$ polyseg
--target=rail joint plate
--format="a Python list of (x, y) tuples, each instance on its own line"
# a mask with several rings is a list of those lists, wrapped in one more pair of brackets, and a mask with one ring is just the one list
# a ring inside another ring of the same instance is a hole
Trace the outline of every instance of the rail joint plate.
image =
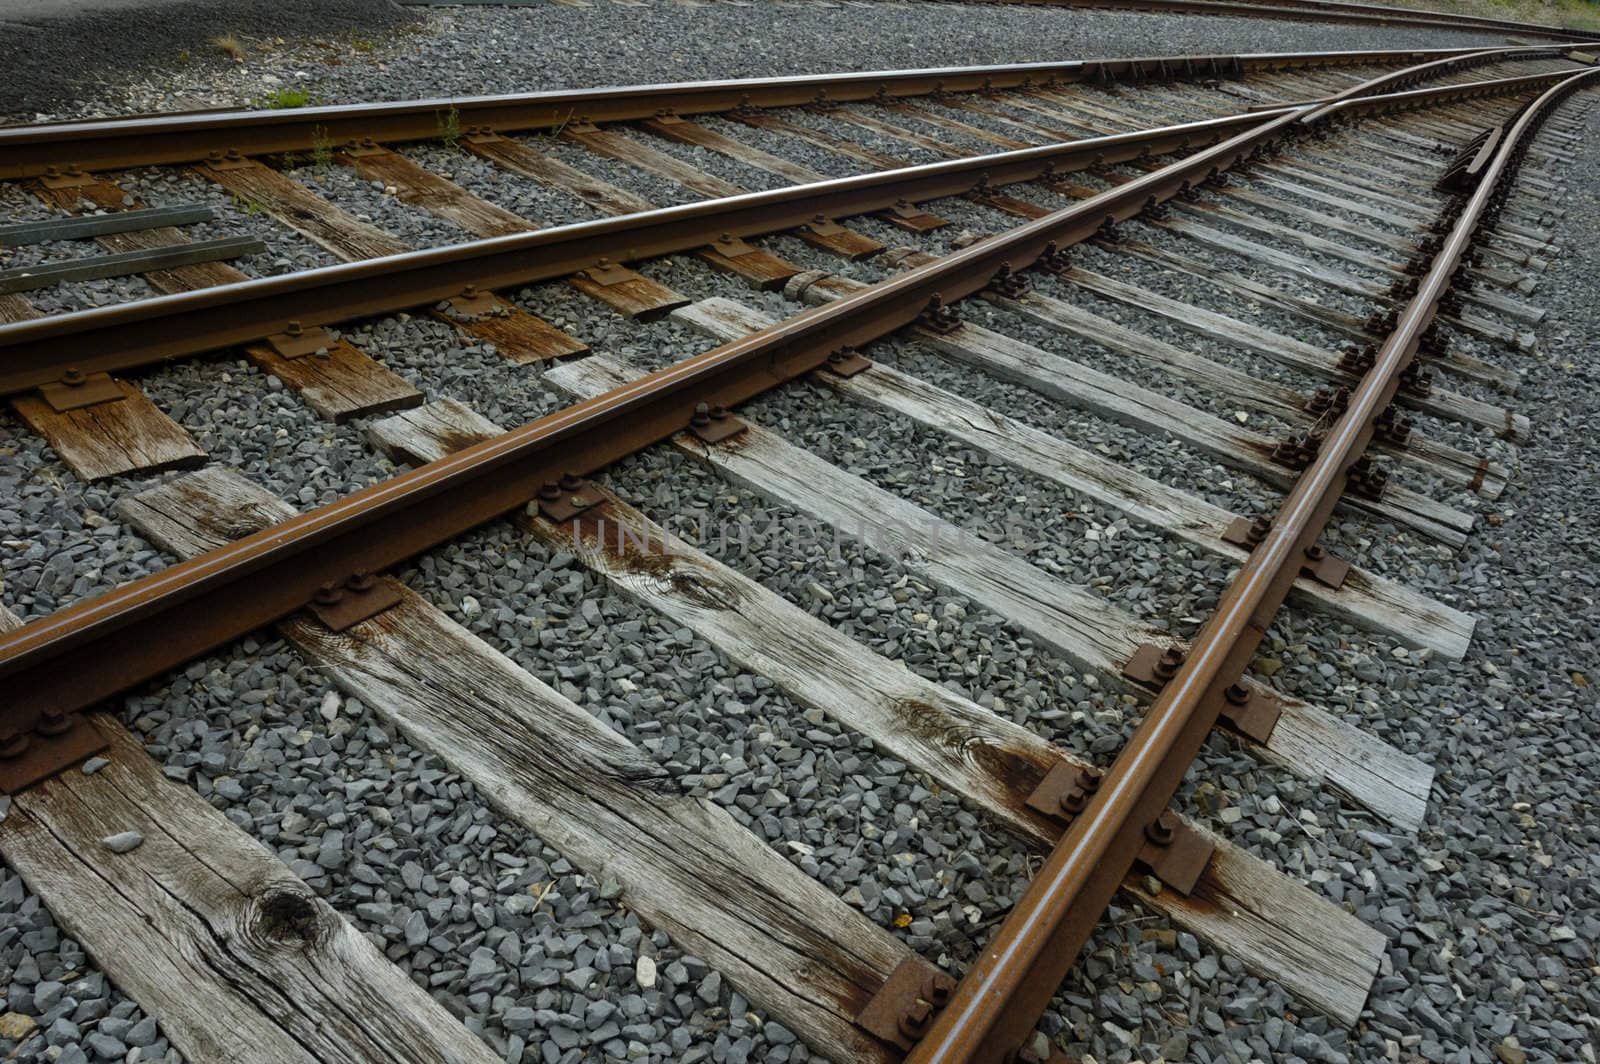
[(1302, 575), (1335, 590), (1341, 587), (1351, 567), (1348, 562), (1329, 553), (1314, 543), (1305, 549), (1300, 571)]
[(711, 243), (710, 248), (727, 259), (736, 259), (757, 253), (758, 249), (741, 238), (728, 233), (724, 233)]
[(1099, 787), (1101, 775), (1098, 770), (1060, 760), (1054, 765), (1024, 802), (1029, 808), (1068, 826), (1079, 811), (1085, 808), (1090, 797)]
[(85, 187), (94, 183), (95, 179), (92, 174), (73, 166), (63, 171), (51, 167), (39, 180), (41, 185), (47, 189), (55, 190)]
[(271, 335), (267, 338), (267, 342), (280, 357), (287, 359), (296, 359), (328, 349), (334, 345), (335, 340), (327, 330), (321, 327), (305, 328), (298, 322), (290, 322), (285, 332)]
[(467, 285), (461, 294), (446, 300), (450, 312), (457, 315), (480, 316), (495, 313), (499, 308), (499, 301), (492, 292), (477, 290), (475, 286)]
[(722, 407), (708, 407), (702, 403), (696, 409), (691, 419), (689, 430), (702, 441), (708, 443), (719, 443), (745, 432), (749, 425)]
[(335, 632), (341, 632), (375, 616), (400, 603), (402, 596), (397, 587), (390, 581), (367, 574), (355, 574), (341, 584), (329, 584), (320, 589), (307, 607), (325, 627)]
[(853, 347), (845, 346), (831, 353), (825, 363), (820, 368), (838, 377), (849, 378), (857, 375), (872, 367), (872, 362), (863, 356)]
[(1122, 677), (1157, 688), (1164, 686), (1172, 677), (1183, 662), (1183, 652), (1174, 647), (1164, 647), (1154, 643), (1144, 643), (1137, 648), (1122, 669)]
[(642, 276), (628, 267), (603, 259), (594, 265), (579, 272), (577, 276), (594, 284), (604, 287), (610, 287), (638, 279)]
[(1186, 896), (1190, 895), (1214, 854), (1215, 846), (1208, 838), (1187, 825), (1172, 812), (1166, 811), (1146, 830), (1146, 838), (1137, 858), (1164, 885)]
[(67, 370), (59, 381), (41, 385), (39, 390), (42, 397), (58, 413), (125, 399), (125, 394), (114, 380), (106, 373), (85, 374), (76, 370)]
[(547, 483), (540, 490), (536, 505), (540, 515), (558, 524), (567, 521), (604, 501), (604, 496), (597, 487), (585, 479), (570, 474), (563, 477), (559, 483)]
[(913, 955), (902, 961), (855, 1018), (856, 1025), (883, 1041), (909, 1051), (929, 1028), (937, 1011), (944, 1006), (955, 986), (954, 979), (923, 958)]
[(1233, 730), (1261, 744), (1268, 742), (1282, 713), (1282, 702), (1274, 695), (1257, 687), (1238, 684), (1228, 688), (1219, 716)]
[(14, 794), (55, 775), (107, 747), (107, 741), (93, 725), (79, 713), (73, 713), (41, 719), (33, 732), (24, 734), (9, 741), (0, 740), (0, 793)]

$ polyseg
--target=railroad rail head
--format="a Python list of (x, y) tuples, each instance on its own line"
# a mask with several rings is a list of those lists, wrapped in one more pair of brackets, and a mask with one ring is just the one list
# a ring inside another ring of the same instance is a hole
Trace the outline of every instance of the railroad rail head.
[[(203, 160), (230, 151), (246, 156), (312, 150), (361, 142), (389, 143), (436, 138), (472, 128), (498, 132), (555, 130), (580, 118), (590, 123), (644, 120), (657, 116), (726, 113), (745, 108), (803, 106), (822, 100), (833, 103), (1063, 84), (1081, 81), (1105, 84), (1186, 78), (1238, 76), (1249, 72), (1377, 63), (1419, 63), (1473, 54), (1483, 49), (1422, 49), (1220, 55), (1181, 55), (751, 79), (317, 107), (276, 110), (178, 113), (120, 119), (91, 119), (33, 126), (0, 127), (0, 179)], [(1531, 46), (1527, 54), (1551, 51), (1550, 46)]]

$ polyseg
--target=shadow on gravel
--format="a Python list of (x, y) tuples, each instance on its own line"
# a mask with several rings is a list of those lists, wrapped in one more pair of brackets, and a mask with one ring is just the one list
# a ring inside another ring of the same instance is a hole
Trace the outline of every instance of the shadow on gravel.
[(390, 0), (73, 0), (0, 0), (0, 115), (14, 123), (86, 95), (120, 71), (171, 62), (185, 48), (199, 56), (218, 35), (234, 33), (250, 37), (274, 35), (321, 35), (352, 30), (377, 31), (418, 20), (419, 9), (404, 7)]

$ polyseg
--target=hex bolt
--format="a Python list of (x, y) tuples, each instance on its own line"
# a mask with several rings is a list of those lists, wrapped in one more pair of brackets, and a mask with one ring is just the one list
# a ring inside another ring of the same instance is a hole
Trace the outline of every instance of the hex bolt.
[(715, 420), (725, 420), (731, 415), (726, 407), (721, 405), (715, 405), (710, 410), (710, 417)]
[(1177, 822), (1175, 815), (1169, 811), (1163, 811), (1161, 815), (1147, 826), (1145, 832), (1148, 840), (1159, 846), (1165, 846), (1170, 845), (1175, 837)]
[(923, 986), (923, 997), (931, 1003), (934, 1009), (942, 1008), (948, 1003), (955, 987), (955, 981), (949, 976), (942, 972), (935, 972), (928, 977)]
[(314, 600), (317, 604), (327, 606), (335, 604), (342, 600), (344, 596), (343, 588), (334, 583), (327, 583), (318, 588), (314, 596)]
[(6, 760), (19, 757), (27, 751), (31, 741), (30, 736), (24, 733), (19, 733), (0, 740), (0, 760)]
[(81, 369), (74, 368), (64, 370), (59, 381), (63, 384), (70, 387), (78, 387), (83, 385), (86, 381), (86, 376)]
[(1163, 680), (1170, 680), (1185, 661), (1185, 653), (1176, 647), (1169, 647), (1164, 649), (1153, 670), (1157, 676)]
[(375, 584), (376, 580), (370, 572), (357, 572), (348, 577), (344, 586), (351, 591), (359, 593), (370, 590)]
[(285, 329), (285, 334), (292, 337), (298, 337), (303, 335), (304, 330), (301, 322), (297, 320), (292, 320), (287, 325)]
[(571, 472), (567, 472), (562, 475), (559, 483), (559, 487), (562, 492), (573, 492), (577, 491), (583, 487), (584, 483), (583, 479), (577, 474)]
[(916, 1000), (899, 1017), (898, 1026), (902, 1034), (909, 1038), (918, 1039), (927, 1031), (934, 1011), (928, 1002), (921, 1000)]
[(707, 403), (703, 402), (696, 403), (691, 420), (691, 424), (698, 427), (703, 427), (710, 424), (711, 418), (709, 407)]
[(51, 708), (42, 711), (35, 725), (35, 731), (41, 735), (48, 736), (56, 736), (62, 734), (71, 729), (72, 721), (69, 715), (62, 710)]
[(1325, 556), (1324, 550), (1317, 544), (1313, 543), (1305, 548), (1304, 554), (1307, 558), (1314, 562), (1322, 560)]
[(462, 288), (461, 297), (465, 299), (473, 299), (478, 295), (478, 291), (476, 285), (472, 284), (467, 284)]
[(1249, 702), (1251, 692), (1242, 684), (1236, 682), (1228, 686), (1224, 692), (1225, 699), (1231, 704), (1241, 707)]
[(559, 484), (552, 482), (545, 482), (541, 486), (538, 492), (539, 498), (546, 501), (553, 501), (561, 496), (561, 490)]

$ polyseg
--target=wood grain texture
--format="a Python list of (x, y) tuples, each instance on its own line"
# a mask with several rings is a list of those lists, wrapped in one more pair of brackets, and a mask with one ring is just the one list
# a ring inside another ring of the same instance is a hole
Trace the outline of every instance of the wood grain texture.
[[(1194, 333), (1222, 343), (1231, 344), (1287, 365), (1348, 386), (1356, 377), (1337, 369), (1337, 360), (1326, 350), (1247, 321), (1208, 310), (1075, 266), (1060, 274), (1063, 280), (1165, 319)], [(1434, 440), (1415, 430), (1404, 453), (1427, 461), (1431, 469), (1457, 483), (1479, 481), (1479, 492), (1493, 499), (1503, 492), (1508, 474), (1502, 465)], [(1450, 393), (1439, 389), (1438, 401), (1448, 402)], [(1378, 443), (1378, 450), (1392, 454), (1395, 450)], [(1456, 371), (1446, 359), (1438, 363)]]
[[(666, 139), (719, 152), (748, 166), (800, 184), (819, 182), (827, 179), (821, 173), (749, 145), (692, 121), (674, 116), (642, 120), (638, 125), (649, 132)], [(881, 251), (883, 244), (842, 226), (827, 234), (814, 232), (806, 225), (792, 231), (793, 235), (825, 250), (852, 258), (860, 258)]]
[(598, 154), (657, 175), (707, 198), (722, 198), (743, 194), (746, 189), (709, 174), (669, 154), (614, 129), (591, 129), (584, 131), (569, 127), (560, 136)]
[[(12, 810), (0, 827), (0, 851), (44, 902), (61, 928), (76, 939), (118, 987), (158, 1020), (171, 1043), (190, 1060), (272, 1064), (287, 1062), (387, 1062), (492, 1064), (495, 1055), (267, 850), (189, 789), (167, 780), (136, 738), (108, 714), (94, 714), (91, 721), (110, 741), (109, 764), (91, 776), (71, 769), (15, 796)], [(107, 835), (132, 830), (144, 835), (143, 843), (127, 853), (113, 854), (99, 843)]]
[(742, 114), (729, 113), (728, 118), (751, 126), (793, 137), (826, 151), (854, 160), (874, 169), (895, 169), (909, 165), (906, 160), (867, 148), (846, 139), (834, 136), (787, 120), (779, 116), (764, 113)]
[(477, 338), (493, 345), (500, 355), (519, 365), (549, 362), (589, 353), (589, 345), (557, 328), (514, 303), (496, 296), (494, 310), (486, 314), (462, 314), (448, 308), (433, 310), (434, 316)]
[(1337, 269), (1267, 245), (1178, 216), (1173, 216), (1151, 224), (1188, 238), (1204, 246), (1236, 255), (1253, 263), (1265, 264), (1318, 285), (1322, 285), (1378, 302), (1383, 302), (1386, 284)]
[[(1239, 562), (1245, 553), (1220, 538), (1235, 516), (1201, 499), (1134, 472), (1108, 459), (879, 363), (872, 371), (846, 380), (824, 373), (813, 378), (849, 398), (879, 406), (957, 439), (1074, 492), (1095, 498), (1134, 518), (1163, 529), (1206, 552)], [(1290, 602), (1322, 608), (1357, 625), (1391, 634), (1413, 646), (1429, 647), (1455, 661), (1464, 656), (1475, 622), (1470, 616), (1360, 568), (1353, 568), (1338, 592), (1301, 577), (1290, 591)], [(687, 323), (725, 341), (772, 323), (764, 316), (726, 299), (714, 298), (674, 313)]]
[[(787, 442), (759, 425), (754, 425), (727, 445), (710, 447), (683, 433), (671, 440), (680, 451), (740, 483), (897, 558), (910, 571), (949, 591), (965, 596), (1021, 629), (1037, 642), (1099, 676), (1105, 684), (1149, 698), (1148, 692), (1123, 680), (1120, 669), (1142, 642), (1169, 643), (1168, 635), (1143, 624), (1088, 588), (1071, 584), (912, 503)], [(1265, 757), (1315, 781), (1330, 783), (1350, 800), (1407, 829), (1416, 829), (1424, 815), (1434, 773), (1430, 767), (1318, 708), (1280, 694), (1285, 710), (1266, 747), (1242, 739)], [(551, 371), (545, 381), (578, 401), (635, 380), (639, 372), (598, 356)]]
[[(826, 713), (960, 795), (1043, 852), (1060, 836), (1057, 826), (1025, 806), (1026, 797), (1054, 764), (1071, 757), (1029, 731), (880, 656), (758, 584), (671, 536), (637, 511), (615, 499), (560, 526), (541, 518), (526, 518), (526, 526), (549, 545), (574, 552), (626, 594), (697, 632), (744, 668), (767, 677), (798, 702)], [(1347, 1024), (1358, 1016), (1386, 940), (1350, 915), (1224, 841), (1217, 840), (1218, 891), (1213, 896), (1178, 906), (1171, 890), (1147, 899), (1149, 904)], [(1265, 922), (1237, 921), (1225, 884), (1237, 881), (1265, 891), (1253, 899)]]
[(568, 194), (606, 215), (617, 215), (653, 209), (653, 204), (633, 194), (584, 173), (536, 150), (520, 141), (506, 137), (477, 138), (468, 136), (460, 142), (466, 149), (506, 169)]
[(368, 424), (366, 433), (369, 441), (394, 462), (420, 466), (482, 441), (502, 434), (502, 428), (455, 399), (445, 398)]
[(584, 294), (606, 304), (622, 315), (643, 322), (653, 321), (690, 302), (690, 298), (642, 274), (634, 272), (632, 276), (617, 282), (606, 284), (590, 279), (585, 270), (569, 279), (571, 285)]
[(837, 121), (858, 126), (878, 135), (922, 148), (944, 158), (967, 158), (977, 155), (978, 151), (958, 146), (900, 125), (884, 121), (857, 109), (838, 109), (827, 112), (828, 117)]
[(375, 151), (364, 149), (361, 154), (338, 153), (338, 158), (369, 180), (381, 182), (395, 189), (395, 194), (402, 202), (422, 208), (457, 225), (466, 232), (485, 237), (508, 235), (539, 229), (536, 223), (474, 195), (454, 182), (436, 174), (406, 157), (390, 150), (379, 148)]
[[(1149, 387), (1123, 379), (974, 324), (966, 324), (948, 335), (920, 328), (916, 331), (925, 343), (949, 357), (1055, 399), (1144, 430), (1168, 436), (1287, 491), (1296, 474), (1270, 459), (1275, 439), (1167, 397)], [(1370, 513), (1454, 546), (1463, 544), (1474, 517), (1393, 482), (1379, 500), (1346, 494), (1339, 508)]]
[(784, 860), (714, 803), (682, 794), (653, 760), (583, 710), (509, 661), (408, 590), (401, 605), (338, 635), (301, 616), (284, 624), (283, 632), (339, 686), (400, 728), (412, 742), (439, 755), (507, 815), (527, 826), (592, 876), (620, 884), (624, 904), (720, 971), (744, 993), (832, 1059), (869, 1062), (892, 1059), (884, 1047), (854, 1025), (853, 1017), (909, 952), (898, 941)]
[(886, 110), (909, 117), (916, 121), (960, 134), (969, 138), (988, 143), (1005, 150), (1019, 150), (1032, 147), (1041, 139), (1035, 135), (1026, 140), (997, 133), (992, 130), (944, 115), (920, 100), (905, 99), (897, 100), (874, 101), (879, 106)]
[(35, 393), (12, 399), (13, 410), (36, 432), (45, 438), (73, 473), (86, 483), (133, 473), (150, 473), (173, 468), (191, 468), (205, 463), (207, 456), (186, 431), (163, 412), (136, 387), (125, 381), (115, 381), (125, 398), (59, 413)]
[(244, 351), (252, 363), (277, 377), (297, 393), (318, 414), (337, 423), (356, 417), (419, 405), (424, 402), (424, 395), (399, 376), (344, 340), (337, 340), (327, 351), (326, 355), (314, 354), (296, 358), (285, 358), (263, 343), (247, 346)]
[(399, 254), (411, 250), (404, 242), (377, 228), (359, 220), (295, 178), (252, 160), (240, 168), (219, 170), (205, 164), (194, 166), (194, 171), (233, 193), (247, 203), (266, 210), (280, 221), (340, 258), (349, 261)]
[(116, 514), (155, 546), (182, 559), (188, 559), (247, 536), (297, 515), (294, 507), (227, 467), (215, 465), (117, 500)]
[(781, 177), (798, 184), (814, 183), (825, 180), (825, 176), (818, 171), (749, 145), (708, 128), (698, 122), (677, 118), (671, 120), (652, 118), (637, 123), (641, 128), (657, 136), (677, 142), (717, 151), (750, 167)]
[[(886, 1063), (899, 1057), (853, 1024), (853, 1017), (909, 952), (900, 942), (787, 862), (711, 801), (685, 795), (647, 754), (400, 585), (401, 604), (340, 634), (301, 613), (278, 627), (330, 680), (400, 729), (415, 745), (438, 754), (506, 815), (531, 829), (592, 876), (619, 883), (628, 907), (729, 977), (748, 996), (832, 1059)], [(182, 490), (166, 484), (140, 496), (122, 516), (154, 543), (213, 548), (287, 504), (233, 473), (222, 472)]]
[(0, 324), (11, 324), (35, 319), (43, 316), (23, 295), (14, 294), (0, 294)]
[[(1092, 313), (1076, 305), (1033, 290), (1016, 299), (989, 288), (978, 296), (1029, 321), (1077, 335), (1124, 357), (1156, 366), (1165, 372), (1306, 431), (1313, 427), (1313, 418), (1303, 410), (1304, 396), (1291, 388), (1247, 374)], [(1340, 370), (1334, 354), (1289, 337), (1076, 267), (1070, 267), (1059, 274), (1063, 280), (1172, 321), (1202, 335), (1241, 347), (1319, 377), (1352, 387), (1357, 377)], [(1504, 466), (1414, 431), (1403, 449), (1379, 441), (1372, 443), (1373, 449), (1455, 484), (1494, 498), (1503, 492), (1507, 476)], [(1510, 412), (1440, 388), (1425, 396), (1400, 395), (1398, 404), (1430, 411), (1464, 409), (1471, 419), (1503, 417), (1514, 432), (1518, 423)], [(1444, 542), (1454, 542), (1473, 525), (1468, 515), (1411, 494), (1405, 499), (1421, 509), (1433, 528), (1445, 527)], [(935, 256), (911, 247), (889, 252), (893, 264), (907, 268), (935, 260)], [(831, 288), (812, 285), (804, 294), (806, 302), (824, 302), (848, 289), (835, 279)]]

